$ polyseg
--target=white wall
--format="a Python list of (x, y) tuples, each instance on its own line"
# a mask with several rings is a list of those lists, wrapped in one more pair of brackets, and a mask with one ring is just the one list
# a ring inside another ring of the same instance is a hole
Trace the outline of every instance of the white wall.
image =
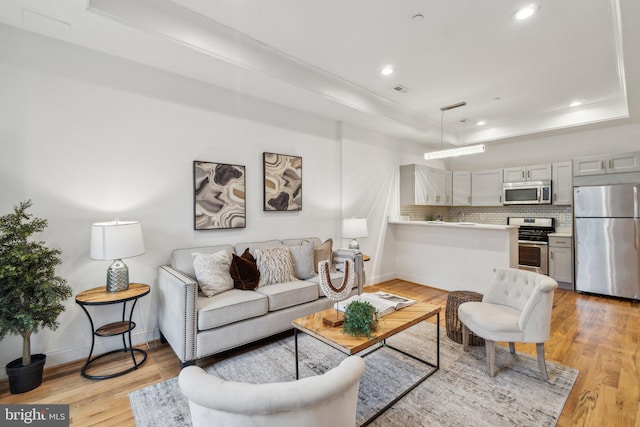
[[(438, 161), (425, 162), (424, 157), (425, 148), (420, 144), (403, 141), (344, 123), (342, 130), (342, 203), (344, 217), (366, 217), (370, 237), (358, 240), (361, 250), (372, 258), (365, 265), (368, 285), (396, 278), (393, 230), (387, 227), (387, 217), (400, 215), (399, 198), (399, 165), (415, 163), (428, 164), (435, 167), (444, 168), (443, 164)], [(348, 241), (343, 241), (344, 245), (348, 245)]]
[[(279, 238), (312, 236), (340, 238), (340, 146), (335, 122), (304, 114), (115, 58), (6, 27), (0, 25), (0, 145), (0, 214), (9, 213), (20, 200), (33, 199), (32, 214), (49, 219), (49, 227), (41, 238), (51, 245), (61, 249), (63, 262), (58, 271), (75, 293), (104, 284), (108, 262), (89, 259), (90, 224), (99, 220), (134, 219), (141, 220), (147, 253), (127, 260), (131, 280), (155, 286), (157, 266), (166, 263), (172, 248)], [(193, 231), (193, 190), (192, 163), (194, 159), (246, 165), (247, 228), (235, 230)], [(262, 211), (262, 153), (266, 151), (303, 156), (303, 208), (302, 212), (278, 213)], [(49, 365), (87, 357), (90, 343), (90, 327), (85, 315), (72, 297), (65, 305), (67, 310), (59, 317), (60, 327), (55, 331), (45, 330), (31, 338), (34, 352), (47, 352)], [(136, 306), (134, 342), (157, 337), (154, 290)], [(11, 335), (0, 342), (0, 365), (21, 356), (21, 339)], [(118, 319), (120, 307), (92, 308), (97, 325)], [(120, 339), (98, 339), (96, 354), (119, 347)]]

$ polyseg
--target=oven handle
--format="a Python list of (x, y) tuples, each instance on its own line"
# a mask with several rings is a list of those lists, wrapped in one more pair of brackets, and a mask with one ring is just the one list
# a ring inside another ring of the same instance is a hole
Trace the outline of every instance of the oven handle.
[(528, 247), (533, 247), (548, 246), (548, 243), (546, 242), (534, 242), (522, 241), (518, 241), (519, 246)]

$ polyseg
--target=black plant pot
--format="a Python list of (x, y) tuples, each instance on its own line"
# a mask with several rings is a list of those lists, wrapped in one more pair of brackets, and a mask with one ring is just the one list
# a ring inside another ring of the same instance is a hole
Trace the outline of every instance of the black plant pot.
[(43, 370), (46, 359), (46, 354), (35, 354), (31, 356), (31, 364), (27, 366), (22, 366), (22, 358), (14, 360), (6, 365), (6, 370), (9, 380), (11, 394), (18, 394), (30, 391), (41, 385), (43, 376)]

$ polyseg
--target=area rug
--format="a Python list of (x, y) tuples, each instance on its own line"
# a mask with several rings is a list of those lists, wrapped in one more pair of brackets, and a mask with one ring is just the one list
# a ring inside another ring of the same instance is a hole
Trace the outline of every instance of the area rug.
[[(496, 346), (495, 364), (497, 372), (495, 377), (489, 377), (486, 372), (485, 347), (472, 347), (470, 352), (464, 353), (461, 345), (449, 340), (441, 327), (440, 369), (373, 422), (375, 426), (554, 426), (578, 375), (577, 370), (547, 361), (549, 377), (546, 381), (541, 378), (536, 358), (523, 354), (511, 355), (506, 348)], [(425, 373), (429, 367), (388, 348), (383, 348), (365, 356), (366, 369), (360, 385), (356, 424), (361, 424)], [(204, 368), (209, 372), (229, 380), (257, 383), (295, 380), (295, 357), (293, 336), (288, 336), (278, 341), (218, 362)], [(137, 427), (191, 426), (188, 403), (179, 390), (177, 377), (128, 394)], [(313, 338), (299, 333), (300, 377), (318, 375), (338, 365), (345, 355)], [(436, 325), (423, 322), (387, 340), (392, 345), (426, 360), (435, 361)]]

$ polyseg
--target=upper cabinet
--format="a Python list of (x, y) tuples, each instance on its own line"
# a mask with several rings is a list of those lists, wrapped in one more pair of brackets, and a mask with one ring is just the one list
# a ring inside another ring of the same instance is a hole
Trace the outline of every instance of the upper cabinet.
[(552, 190), (553, 194), (552, 203), (555, 205), (571, 205), (573, 196), (572, 179), (572, 161), (567, 161), (563, 162), (552, 163)]
[(453, 197), (453, 172), (451, 171), (446, 171), (445, 174), (445, 205), (450, 206), (452, 205)]
[(471, 206), (471, 173), (462, 171), (454, 171), (452, 174), (452, 188), (453, 186), (452, 205), (455, 206)]
[(516, 167), (512, 167), (503, 169), (503, 182), (519, 182), (532, 181), (551, 180), (552, 172), (551, 164), (543, 164), (541, 165), (526, 166)]
[(574, 176), (600, 175), (610, 173), (633, 172), (640, 171), (640, 152), (632, 152), (613, 155), (604, 155), (573, 158), (573, 170)]
[(400, 166), (400, 205), (445, 205), (445, 170), (433, 168), (421, 165), (412, 164)]
[(414, 165), (404, 165), (400, 166), (400, 205), (427, 205), (427, 167), (425, 166), (412, 164)]
[(503, 169), (491, 169), (493, 170), (476, 171), (471, 173), (471, 196), (472, 206), (502, 206), (503, 174)]
[(427, 205), (446, 205), (445, 188), (445, 170), (427, 167)]

